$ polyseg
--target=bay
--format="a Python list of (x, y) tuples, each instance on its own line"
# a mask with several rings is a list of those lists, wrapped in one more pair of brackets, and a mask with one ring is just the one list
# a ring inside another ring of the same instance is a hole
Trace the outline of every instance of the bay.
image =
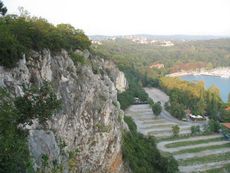
[(181, 76), (180, 78), (187, 81), (204, 81), (206, 89), (213, 85), (217, 86), (220, 90), (220, 96), (224, 102), (227, 102), (228, 98), (228, 94), (230, 93), (230, 78), (223, 78), (214, 76), (200, 75), (184, 75), (186, 76)]

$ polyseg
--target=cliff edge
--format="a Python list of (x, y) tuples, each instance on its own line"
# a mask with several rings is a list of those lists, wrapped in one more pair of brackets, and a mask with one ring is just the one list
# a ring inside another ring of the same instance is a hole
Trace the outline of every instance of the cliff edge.
[[(62, 104), (61, 108), (47, 123), (47, 127), (43, 127), (34, 119), (32, 126), (25, 126), (29, 129), (28, 146), (32, 157), (35, 170), (45, 169), (48, 172), (55, 169), (62, 170), (59, 172), (100, 173), (120, 173), (125, 172), (122, 158), (121, 147), (121, 132), (123, 124), (123, 113), (120, 109), (120, 105), (117, 99), (117, 92), (122, 92), (128, 87), (124, 74), (118, 70), (112, 62), (99, 58), (88, 51), (78, 52), (84, 59), (84, 63), (74, 62), (68, 53), (64, 50), (55, 54), (46, 49), (39, 53), (34, 51), (27, 57), (19, 61), (18, 66), (10, 70), (5, 69), (0, 66), (0, 86), (5, 87), (15, 96), (23, 96), (23, 85), (34, 85), (41, 86), (46, 81), (50, 82)], [(47, 163), (44, 167), (44, 159)]]

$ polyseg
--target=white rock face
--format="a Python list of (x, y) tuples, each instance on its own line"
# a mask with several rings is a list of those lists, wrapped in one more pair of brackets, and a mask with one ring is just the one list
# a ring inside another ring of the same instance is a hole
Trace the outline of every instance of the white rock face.
[(120, 109), (117, 100), (117, 90), (122, 93), (127, 87), (127, 83), (123, 74), (116, 68), (114, 64), (96, 57), (87, 52), (86, 56), (91, 65), (75, 65), (66, 51), (62, 50), (58, 55), (52, 56), (49, 50), (45, 50), (40, 54), (34, 51), (30, 57), (27, 57), (27, 62), (21, 62), (17, 68), (8, 71), (0, 66), (0, 85), (8, 88), (10, 92), (16, 96), (23, 95), (22, 84), (33, 84), (39, 86), (46, 80), (50, 81), (62, 103), (62, 108), (48, 123), (49, 125), (47, 129), (42, 129), (38, 125), (29, 129), (29, 136), (28, 138), (29, 148), (35, 161), (35, 167), (40, 168), (42, 155), (47, 154), (51, 164), (54, 162), (63, 166), (65, 172), (69, 172), (69, 152), (77, 150), (79, 151), (75, 158), (77, 162), (74, 166), (75, 171), (79, 173), (121, 173), (125, 172), (124, 170), (121, 152), (121, 132), (123, 125), (119, 119), (123, 117), (123, 113)]
[(126, 90), (128, 85), (125, 77), (124, 73), (119, 71), (118, 74), (117, 79), (116, 77), (116, 81), (115, 85), (116, 83), (116, 89), (117, 87), (118, 91), (123, 92)]
[(116, 89), (117, 89), (119, 93), (120, 91), (120, 93), (125, 91), (128, 87), (128, 83), (125, 77), (124, 73), (118, 70), (113, 62), (109, 61), (105, 61), (103, 62), (103, 66), (108, 72), (108, 74), (111, 79), (115, 84)]

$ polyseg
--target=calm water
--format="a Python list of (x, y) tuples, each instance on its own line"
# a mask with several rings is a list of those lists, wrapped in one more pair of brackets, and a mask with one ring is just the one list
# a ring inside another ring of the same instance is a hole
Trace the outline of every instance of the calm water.
[(201, 80), (205, 82), (205, 87), (208, 88), (212, 85), (216, 85), (220, 90), (220, 95), (223, 101), (226, 102), (227, 102), (228, 98), (228, 94), (230, 93), (230, 78), (224, 78), (212, 76), (198, 75), (199, 76), (189, 75), (185, 75), (187, 76), (182, 76), (181, 79), (188, 81), (199, 81)]

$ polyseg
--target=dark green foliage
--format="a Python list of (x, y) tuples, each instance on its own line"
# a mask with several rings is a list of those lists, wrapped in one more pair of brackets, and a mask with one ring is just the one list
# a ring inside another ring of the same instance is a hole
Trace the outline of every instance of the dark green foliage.
[(171, 156), (162, 156), (156, 147), (155, 141), (154, 138), (150, 137), (147, 138), (140, 134), (136, 131), (136, 126), (132, 119), (129, 117), (125, 117), (125, 121), (128, 125), (129, 126), (130, 132), (123, 132), (122, 149), (124, 159), (129, 165), (133, 173), (151, 173), (155, 172), (170, 173), (178, 172), (178, 165), (175, 159)]
[(147, 101), (150, 106), (153, 106), (154, 105), (154, 101), (150, 98), (149, 97)]
[[(160, 159), (161, 171), (159, 172), (166, 173), (174, 173), (179, 172), (178, 168), (178, 164), (177, 161), (176, 161), (171, 153), (161, 153), (161, 161)], [(165, 164), (165, 168), (164, 166)]]
[(37, 118), (41, 124), (44, 124), (60, 106), (60, 102), (57, 98), (51, 86), (51, 85), (46, 82), (45, 82), (43, 86), (40, 88), (34, 87), (24, 88), (24, 93), (25, 93), (23, 97), (17, 97), (15, 101), (15, 105), (17, 109), (20, 116), (19, 120), (18, 118), (18, 123), (26, 123), (24, 122), (31, 123), (31, 119)]
[(173, 137), (178, 137), (180, 131), (180, 127), (177, 125), (173, 125), (172, 128)]
[(200, 126), (191, 126), (191, 134), (194, 135), (199, 135), (201, 133)]
[(45, 19), (27, 16), (8, 15), (0, 18), (0, 46), (1, 44), (0, 53), (0, 64), (8, 68), (14, 67), (23, 54), (28, 54), (30, 50), (40, 51), (46, 48), (52, 51), (60, 51), (62, 48), (70, 51), (77, 49), (83, 50), (88, 49), (91, 43), (87, 36), (80, 30), (76, 29), (70, 25), (65, 24), (61, 24), (56, 27), (45, 20)]
[(86, 62), (85, 58), (83, 56), (73, 52), (70, 52), (70, 56), (73, 61), (75, 65), (79, 63), (81, 64), (85, 64)]
[(214, 120), (210, 119), (212, 120), (209, 120), (208, 124), (208, 128), (210, 132), (218, 133), (220, 129), (220, 123), (218, 121)]
[(158, 116), (161, 112), (162, 110), (162, 108), (160, 102), (158, 102), (152, 105), (152, 107), (153, 113)]
[(6, 30), (2, 31), (2, 28), (0, 24), (0, 26), (0, 61), (0, 65), (2, 65), (9, 68), (14, 67), (18, 61), (18, 60), (22, 58), (22, 52), (23, 48), (19, 43), (15, 37), (11, 34), (10, 33), (10, 32)]
[(125, 74), (126, 78), (128, 81), (129, 87), (125, 92), (118, 94), (118, 101), (120, 102), (121, 108), (121, 109), (125, 109), (132, 104), (133, 104), (134, 100), (134, 97), (136, 97), (140, 99), (142, 101), (147, 101), (148, 97), (148, 95), (147, 95), (142, 87), (140, 77), (138, 73), (135, 69), (127, 68), (126, 69), (122, 69)]
[(0, 1), (0, 15), (4, 16), (7, 12), (7, 8), (5, 7), (4, 6), (4, 5), (2, 1)]
[(170, 108), (169, 107), (169, 112), (175, 117), (181, 120), (182, 119), (185, 117), (185, 110), (184, 112), (185, 108), (183, 105), (176, 102), (172, 102)]
[(8, 92), (4, 89), (0, 88), (0, 128), (0, 172), (9, 173), (24, 173), (26, 169), (31, 168), (31, 162), (27, 144), (26, 137), (27, 136), (26, 132), (21, 129), (17, 128), (18, 124), (17, 120), (19, 117), (13, 103), (13, 99)]
[(0, 147), (0, 172), (14, 173), (18, 173), (33, 172), (32, 163), (28, 149), (27, 140), (27, 131), (22, 129), (22, 125), (26, 123), (30, 123), (32, 119), (37, 118), (41, 124), (45, 124), (45, 122), (56, 110), (59, 107), (60, 103), (57, 99), (51, 87), (46, 83), (40, 89), (36, 88), (28, 88), (24, 91), (25, 95), (22, 97), (12, 98), (6, 89), (0, 88)]
[(124, 120), (128, 126), (130, 130), (131, 133), (137, 133), (137, 127), (132, 118), (128, 116), (124, 116)]

